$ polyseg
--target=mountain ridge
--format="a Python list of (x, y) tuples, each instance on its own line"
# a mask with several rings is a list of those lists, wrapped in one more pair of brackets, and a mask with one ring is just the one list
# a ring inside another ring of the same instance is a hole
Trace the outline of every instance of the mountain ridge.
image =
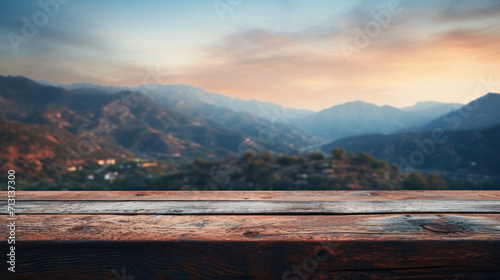
[[(232, 123), (223, 121), (223, 116), (227, 117), (229, 114), (228, 109), (241, 115), (230, 118), (244, 118), (243, 113), (249, 113), (255, 117), (246, 116), (248, 122), (259, 123), (262, 128), (262, 120), (256, 120), (261, 118), (267, 121), (279, 118), (284, 119), (290, 125), (285, 131), (292, 131), (288, 137), (297, 136), (304, 138), (296, 129), (316, 137), (314, 142), (323, 143), (341, 139), (345, 137), (379, 132), (386, 134), (401, 132), (417, 131), (422, 126), (435, 118), (439, 117), (461, 106), (461, 104), (430, 101), (418, 102), (413, 106), (398, 108), (388, 105), (379, 106), (365, 101), (357, 100), (335, 105), (317, 112), (307, 111), (287, 108), (273, 103), (255, 100), (243, 100), (239, 98), (233, 98), (220, 94), (208, 92), (199, 87), (180, 84), (165, 85), (156, 83), (132, 87), (129, 89), (140, 90), (148, 89), (148, 95), (156, 101), (169, 108), (173, 108), (180, 111), (187, 110), (192, 115), (202, 115), (225, 125), (240, 132), (247, 133), (252, 132), (243, 128), (249, 124), (237, 126)], [(305, 143), (301, 146), (315, 146), (315, 143)], [(65, 86), (75, 87), (82, 86), (76, 83)], [(93, 87), (97, 85), (85, 83), (86, 87)], [(218, 106), (220, 108), (210, 108), (206, 105)], [(104, 90), (109, 90), (109, 86), (104, 86)], [(257, 137), (254, 132), (253, 137)]]
[[(222, 127), (212, 126), (194, 119), (187, 115), (173, 110), (169, 110), (145, 96), (140, 97), (135, 93), (128, 91), (112, 94), (94, 93), (90, 94), (48, 86), (40, 85), (30, 80), (22, 78), (0, 78), (0, 95), (3, 101), (0, 105), (4, 113), (2, 117), (4, 121), (16, 121), (28, 124), (39, 125), (51, 125), (65, 129), (77, 135), (82, 135), (91, 131), (99, 131), (104, 122), (112, 128), (108, 133), (98, 132), (103, 139), (120, 145), (136, 154), (146, 154), (158, 156), (186, 152), (189, 157), (204, 156), (226, 156), (237, 151), (238, 144), (245, 138), (243, 134), (230, 131)], [(200, 133), (205, 133), (205, 138), (199, 139), (188, 133), (191, 126), (196, 126)], [(202, 145), (210, 141), (214, 141), (213, 152)], [(219, 143), (214, 139), (220, 139), (218, 135), (226, 135), (227, 141)], [(178, 137), (172, 136), (176, 133)]]
[(486, 174), (500, 174), (500, 152), (496, 146), (500, 141), (500, 124), (492, 127), (479, 129), (450, 131), (442, 134), (443, 141), (432, 141), (432, 131), (396, 134), (388, 135), (374, 134), (350, 137), (335, 141), (322, 147), (322, 151), (326, 153), (335, 148), (345, 148), (347, 152), (359, 153), (364, 152), (368, 153), (379, 159), (400, 165), (403, 171), (415, 169), (419, 170), (456, 172)]
[(461, 170), (465, 172), (477, 172), (499, 174), (500, 158), (500, 152), (497, 147), (500, 142), (500, 114), (498, 110), (500, 106), (500, 94), (489, 93), (480, 97), (457, 110), (451, 112), (433, 120), (416, 131), (386, 135), (380, 134), (370, 134), (347, 137), (322, 146), (322, 150), (326, 152), (334, 148), (343, 147), (350, 152), (367, 152), (378, 158), (405, 166), (410, 165), (415, 168), (449, 170)]
[(405, 111), (389, 105), (380, 106), (362, 101), (353, 101), (330, 107), (310, 116), (296, 120), (295, 126), (327, 141), (333, 141), (352, 136), (375, 133), (389, 134), (404, 130), (413, 130), (427, 123), (433, 119), (449, 111), (449, 106), (444, 106), (437, 110), (429, 112), (428, 110)]
[(273, 111), (278, 110), (282, 111), (285, 110), (297, 117), (301, 117), (315, 112), (305, 109), (296, 109), (283, 106), (276, 103), (254, 99), (233, 98), (223, 94), (215, 93), (206, 91), (200, 87), (182, 84), (167, 84), (155, 83), (145, 84), (129, 87), (117, 87), (109, 85), (101, 85), (90, 83), (73, 83), (67, 84), (59, 83), (43, 80), (37, 80), (43, 84), (62, 87), (68, 89), (91, 89), (98, 88), (109, 93), (127, 89), (141, 91), (158, 94), (162, 92), (182, 91), (185, 96), (195, 100), (233, 110), (237, 112), (244, 112), (253, 114), (269, 120), (274, 117)]
[(490, 127), (500, 122), (500, 98), (500, 94), (490, 92), (470, 102), (462, 107), (431, 121), (422, 127), (421, 130), (430, 130), (438, 128), (446, 130), (451, 130), (470, 129)]

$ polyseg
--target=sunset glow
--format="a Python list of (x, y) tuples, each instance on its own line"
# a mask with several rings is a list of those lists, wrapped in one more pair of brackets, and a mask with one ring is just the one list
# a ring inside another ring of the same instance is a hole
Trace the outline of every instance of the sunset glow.
[[(34, 35), (24, 42), (14, 41), (14, 34), (23, 38), (24, 17), (34, 25), (37, 13), (46, 10), (35, 1), (20, 1), (8, 0), (1, 3), (0, 20), (0, 75), (18, 75), (64, 83), (85, 82), (119, 86), (130, 86), (142, 84), (148, 68), (160, 69), (163, 74), (158, 82), (191, 85), (233, 97), (270, 101), (291, 107), (318, 110), (349, 101), (361, 100), (379, 105), (409, 106), (419, 101), (435, 101), (465, 103), (473, 98), (476, 88), (485, 80), (493, 81), (499, 91), (500, 44), (500, 2), (495, 0), (471, 1), (454, 0), (432, 1), (316, 1), (294, 0), (254, 1), (156, 1), (152, 0), (137, 2), (109, 1), (70, 1), (66, 4), (58, 4), (58, 10), (50, 10), (47, 23), (38, 27)], [(482, 95), (493, 89), (491, 85), (482, 89)]]

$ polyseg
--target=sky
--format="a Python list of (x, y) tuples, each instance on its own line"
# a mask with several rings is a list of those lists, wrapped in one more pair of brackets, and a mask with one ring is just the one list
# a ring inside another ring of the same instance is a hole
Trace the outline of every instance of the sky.
[[(387, 0), (375, 1), (295, 0), (150, 0), (137, 1), (99, 0), (3, 0), (0, 4), (0, 75), (18, 75), (63, 83), (88, 82), (105, 85), (132, 86), (150, 82), (190, 85), (234, 97), (275, 102), (289, 107), (319, 110), (349, 101), (359, 100), (380, 105), (403, 107), (422, 101), (466, 103), (493, 90), (500, 91), (500, 0)], [(483, 86), (486, 79), (491, 86)]]

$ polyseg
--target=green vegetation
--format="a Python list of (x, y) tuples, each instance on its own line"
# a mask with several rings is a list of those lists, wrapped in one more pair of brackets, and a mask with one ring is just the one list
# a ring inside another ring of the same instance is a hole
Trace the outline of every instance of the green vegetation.
[[(437, 175), (430, 173), (424, 174), (416, 172), (401, 174), (397, 165), (389, 166), (386, 161), (380, 161), (364, 151), (358, 154), (350, 153), (346, 156), (344, 148), (336, 148), (331, 151), (332, 158), (328, 158), (320, 152), (294, 155), (275, 155), (267, 150), (257, 154), (249, 152), (222, 160), (212, 161), (202, 158), (197, 158), (191, 162), (176, 164), (153, 159), (143, 160), (117, 159), (116, 164), (98, 165), (95, 157), (90, 157), (72, 170), (64, 171), (63, 181), (59, 182), (53, 171), (42, 162), (42, 167), (37, 176), (26, 177), (22, 174), (30, 168), (39, 168), (41, 164), (30, 166), (30, 161), (19, 157), (23, 164), (23, 170), (18, 171), (19, 178), (17, 189), (24, 190), (398, 190), (492, 189), (496, 188), (494, 183), (478, 181), (456, 180), (448, 183)], [(50, 142), (46, 146), (54, 145)]]
[(199, 159), (183, 166), (175, 173), (162, 176), (154, 181), (153, 186), (159, 189), (177, 190), (181, 189), (196, 190), (332, 190), (352, 190), (373, 189), (380, 190), (403, 189), (446, 189), (446, 182), (433, 173), (425, 175), (420, 173), (400, 174), (396, 165), (391, 167), (384, 161), (378, 161), (367, 153), (349, 154), (346, 158), (344, 149), (334, 149), (332, 153), (332, 158), (327, 158), (319, 152), (314, 152), (307, 155), (281, 155), (274, 157), (270, 152), (264, 152), (258, 155), (250, 152), (244, 153), (239, 157), (216, 162), (209, 162)]
[[(115, 101), (135, 98), (132, 92), (100, 94), (100, 88), (91, 94), (85, 90), (69, 90), (41, 85), (23, 77), (0, 77), (0, 104), (4, 110), (0, 111), (0, 163), (6, 170), (15, 169), (18, 180), (18, 189), (47, 190), (137, 190), (141, 189), (202, 190), (209, 189), (232, 190), (275, 190), (442, 189), (495, 189), (500, 185), (500, 156), (498, 147), (500, 132), (498, 107), (500, 95), (492, 95), (465, 121), (473, 130), (446, 130), (444, 144), (429, 131), (410, 132), (393, 135), (374, 134), (350, 137), (321, 147), (321, 152), (299, 153), (302, 148), (319, 145), (318, 139), (293, 128), (297, 124), (282, 125), (266, 139), (261, 139), (270, 123), (258, 117), (199, 102), (187, 103), (164, 99), (163, 106), (148, 97), (129, 106), (125, 115), (115, 109)], [(371, 125), (341, 126), (337, 129), (325, 131), (325, 121), (316, 121), (305, 126), (317, 125), (322, 132), (348, 136), (352, 134), (352, 128), (373, 130), (373, 120), (370, 116)], [(332, 120), (333, 115), (355, 117), (350, 109), (319, 117)], [(244, 148), (260, 150), (264, 145), (270, 151), (261, 151), (257, 154), (249, 152), (236, 156)], [(357, 102), (350, 105), (363, 106), (362, 113), (379, 107)], [(398, 171), (416, 168), (419, 173), (402, 174)], [(482, 128), (486, 116), (488, 127)]]
[(339, 161), (343, 161), (345, 158), (345, 149), (343, 148), (335, 148), (331, 151), (333, 159)]

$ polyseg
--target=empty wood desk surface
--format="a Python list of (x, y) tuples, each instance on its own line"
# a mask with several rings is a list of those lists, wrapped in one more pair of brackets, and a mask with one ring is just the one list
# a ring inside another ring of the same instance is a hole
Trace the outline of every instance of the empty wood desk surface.
[[(2, 279), (295, 279), (500, 279), (500, 191), (304, 191), (198, 192), (194, 191), (30, 192), (16, 193), (16, 273), (11, 273), (5, 267), (0, 275)], [(8, 254), (9, 246), (5, 240), (2, 244), (2, 254)], [(3, 192), (2, 210), (7, 208), (7, 193)], [(5, 209), (1, 217), (6, 225), (8, 216)], [(9, 235), (8, 227), (4, 227), (5, 236)]]

